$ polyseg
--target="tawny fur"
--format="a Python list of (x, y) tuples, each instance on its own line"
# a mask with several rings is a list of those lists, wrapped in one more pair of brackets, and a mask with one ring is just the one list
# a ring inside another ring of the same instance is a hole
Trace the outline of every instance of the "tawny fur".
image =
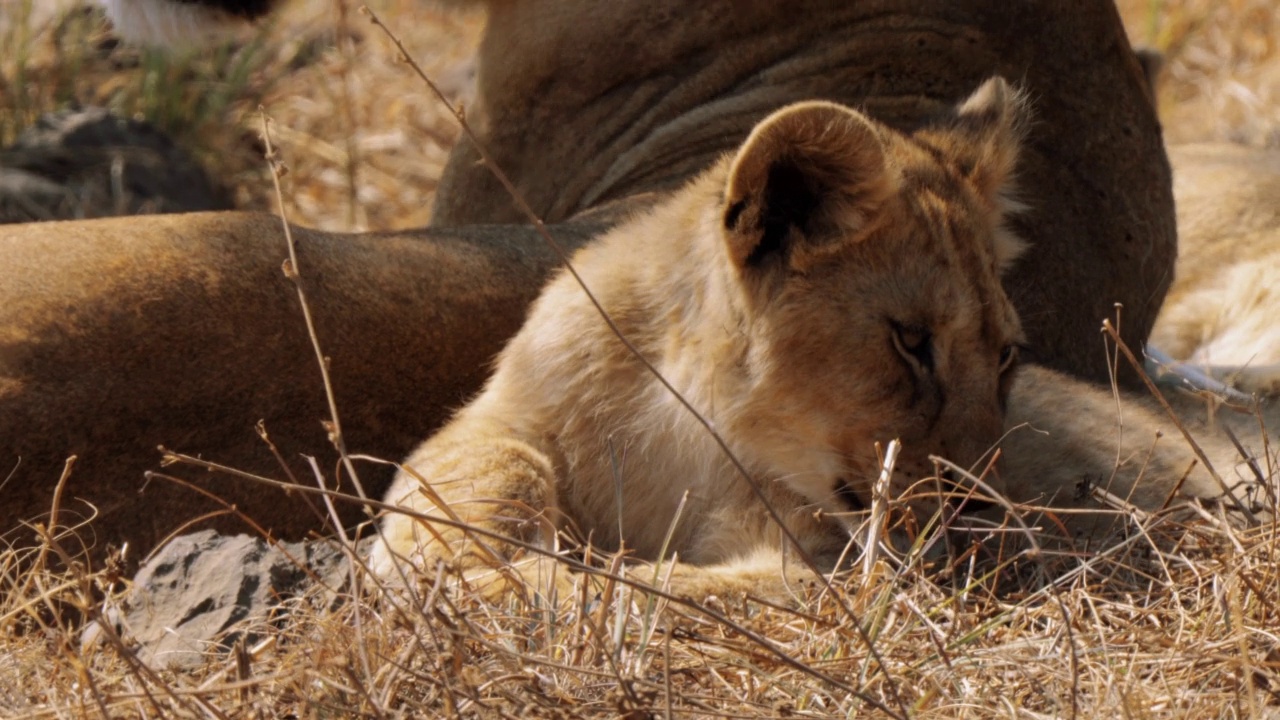
[(1176, 279), (1151, 336), (1151, 344), (1170, 355), (1172, 359), (1193, 366), (1248, 393), (1280, 395), (1280, 249), (1280, 153), (1224, 143), (1172, 146), (1169, 151), (1173, 163), (1181, 248)]
[[(984, 475), (989, 486), (1024, 502), (1096, 509), (1080, 489), (1087, 478), (1144, 508), (1157, 508), (1190, 465), (1188, 451), (1143, 453), (1164, 423), (1136, 400), (1124, 403), (1130, 435), (1104, 431), (1117, 406), (1111, 395), (1048, 371), (1034, 370), (1010, 393), (1021, 328), (998, 274), (1021, 248), (1004, 229), (1008, 186), (1018, 152), (1024, 111), (1016, 94), (997, 78), (960, 106), (955, 120), (924, 128), (909, 138), (840, 106), (813, 102), (786, 108), (758, 125), (740, 150), (660, 205), (615, 229), (574, 256), (573, 264), (626, 337), (710, 421), (818, 566), (831, 571), (851, 538), (853, 511), (871, 504), (870, 485), (880, 470), (875, 445), (901, 438), (904, 448), (889, 486), (892, 498), (916, 493), (922, 523), (937, 507), (923, 492), (934, 486), (931, 455), (945, 456), (980, 475), (1004, 432), (1006, 402), (1014, 419), (1001, 472)], [(452, 518), (533, 544), (564, 528), (608, 551), (627, 548), (635, 559), (662, 560), (663, 549), (683, 561), (670, 583), (674, 592), (691, 595), (781, 592), (782, 557), (787, 546), (759, 499), (706, 431), (616, 338), (572, 277), (562, 273), (535, 304), (527, 323), (500, 356), (495, 374), (480, 396), (408, 459), (386, 500), (413, 512)], [(492, 578), (493, 552), (506, 562), (521, 555), (489, 537), (480, 551), (476, 538), (395, 511), (384, 520), (372, 567), (390, 580), (402, 576), (401, 558), (429, 573), (439, 562), (456, 563)], [(1067, 526), (1085, 540), (1104, 538), (1114, 515), (1068, 516)], [(815, 195), (806, 202), (770, 204), (778, 177)], [(1217, 495), (1206, 474), (1195, 473), (1186, 487), (1192, 494)], [(516, 562), (517, 569), (546, 578), (549, 569), (533, 556)], [(769, 222), (785, 224), (785, 233), (769, 242)], [(1144, 458), (1150, 475), (1139, 483), (1138, 464)], [(1098, 436), (1123, 438), (1118, 449)]]
[[(19, 522), (47, 518), (55, 485), (70, 454), (75, 456), (59, 519), (70, 526), (95, 513), (92, 530), (82, 530), (96, 556), (129, 540), (136, 558), (183, 523), (221, 507), (168, 480), (145, 481), (143, 471), (160, 469), (159, 445), (263, 476), (288, 477), (253, 427), (261, 421), (293, 477), (311, 477), (305, 454), (332, 469), (335, 452), (320, 421), (330, 414), (295, 290), (279, 269), (286, 252), (280, 218), (250, 213), (194, 213), (74, 222), (0, 226), (0, 252), (13, 262), (0, 263), (0, 511), (0, 542), (29, 543), (35, 535)], [(345, 235), (294, 227), (300, 271), (332, 376), (346, 441), (352, 452), (399, 459), (444, 421), (488, 377), (490, 360), (523, 322), (527, 307), (559, 260), (531, 228), (502, 226)], [(241, 478), (175, 465), (164, 473), (195, 481), (276, 533), (297, 536), (325, 525), (305, 496), (287, 495)], [(572, 248), (608, 225), (588, 220), (552, 227), (559, 241)], [(377, 465), (361, 464), (361, 480), (372, 497), (381, 496), (391, 477)], [(239, 518), (215, 513), (201, 526), (242, 533), (246, 528)], [(364, 519), (357, 505), (338, 503), (344, 523)], [(346, 478), (336, 487), (354, 494), (354, 484)]]
[[(1030, 209), (1013, 224), (1036, 249), (1016, 262), (1006, 282), (1031, 344), (1043, 364), (1102, 383), (1110, 378), (1105, 354), (1098, 351), (1097, 328), (1119, 302), (1125, 306), (1124, 338), (1134, 348), (1143, 345), (1171, 277), (1176, 247), (1168, 169), (1145, 79), (1109, 0), (1066, 5), (1036, 0), (1011, 13), (986, 1), (933, 5), (903, 0), (875, 3), (656, 0), (640, 3), (601, 3), (594, 0), (510, 0), (490, 4), (487, 32), (479, 52), (478, 95), (467, 111), (491, 157), (512, 176), (517, 188), (544, 219), (561, 220), (594, 205), (648, 191), (671, 191), (737, 145), (764, 115), (787, 102), (815, 98), (857, 107), (890, 126), (908, 130), (926, 123), (993, 74), (1017, 79), (1036, 101), (1037, 118), (1020, 161), (1019, 188)], [(464, 139), (453, 153), (432, 217), (438, 225), (525, 220)], [(1121, 383), (1134, 388), (1136, 376), (1122, 369)]]

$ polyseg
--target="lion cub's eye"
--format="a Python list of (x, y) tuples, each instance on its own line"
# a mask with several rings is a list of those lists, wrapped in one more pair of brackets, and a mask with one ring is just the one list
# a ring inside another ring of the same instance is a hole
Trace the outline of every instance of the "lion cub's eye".
[(928, 328), (916, 325), (909, 325), (891, 321), (893, 340), (895, 348), (903, 358), (918, 365), (927, 370), (932, 370), (934, 361), (932, 343), (932, 335)]
[(1001, 351), (999, 359), (999, 372), (1003, 374), (1011, 368), (1017, 363), (1019, 352), (1019, 347), (1013, 343), (1005, 346)]

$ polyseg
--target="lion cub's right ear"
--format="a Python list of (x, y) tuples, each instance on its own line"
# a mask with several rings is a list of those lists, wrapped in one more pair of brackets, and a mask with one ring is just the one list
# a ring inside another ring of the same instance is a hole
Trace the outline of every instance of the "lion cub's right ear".
[(757, 124), (732, 163), (724, 196), (723, 219), (729, 255), (739, 268), (755, 267), (786, 258), (798, 243), (820, 241), (834, 231), (855, 232), (867, 223), (895, 187), (876, 128), (862, 114), (835, 103), (812, 101), (787, 106)]

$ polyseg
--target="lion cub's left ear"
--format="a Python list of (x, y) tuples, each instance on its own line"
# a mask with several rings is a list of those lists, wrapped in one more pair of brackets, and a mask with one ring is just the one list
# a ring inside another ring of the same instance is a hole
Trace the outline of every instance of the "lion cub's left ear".
[(872, 218), (883, 201), (896, 187), (886, 166), (882, 144), (874, 126), (862, 114), (833, 103), (814, 101), (787, 106), (757, 124), (732, 163), (724, 196), (723, 217), (725, 238), (730, 256), (738, 267), (760, 266), (777, 258), (784, 258), (796, 243), (812, 241), (834, 231), (855, 232)]
[(1004, 213), (1022, 209), (1011, 198), (1014, 186), (1011, 181), (1029, 120), (1030, 111), (1024, 94), (999, 76), (988, 79), (957, 107), (955, 122), (949, 131), (953, 136), (948, 148), (960, 165), (962, 172), (991, 209)]

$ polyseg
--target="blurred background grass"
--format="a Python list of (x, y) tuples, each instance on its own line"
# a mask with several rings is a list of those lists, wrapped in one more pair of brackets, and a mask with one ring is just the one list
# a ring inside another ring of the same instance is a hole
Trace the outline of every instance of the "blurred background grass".
[(427, 223), (434, 189), (456, 132), (453, 121), (397, 61), (384, 38), (356, 10), (366, 3), (401, 33), (410, 51), (453, 97), (462, 99), (469, 86), (471, 56), (482, 22), (479, 16), (444, 11), (418, 0), (297, 0), (276, 17), (222, 45), (174, 54), (123, 46), (115, 40), (100, 12), (65, 0), (0, 0), (0, 145), (8, 143), (43, 112), (73, 105), (104, 105), (121, 114), (153, 122), (196, 155), (214, 177), (229, 187), (239, 208), (272, 210), (276, 206), (262, 156), (257, 109), (262, 104), (275, 121), (274, 134), (291, 172), (286, 177), (290, 217), (299, 223), (327, 229), (354, 230), (417, 227)]
[[(456, 132), (454, 124), (421, 84), (396, 62), (384, 38), (357, 12), (360, 0), (296, 0), (270, 21), (218, 47), (173, 56), (119, 45), (99, 13), (68, 0), (0, 0), (0, 143), (6, 143), (43, 112), (77, 103), (105, 105), (124, 115), (152, 121), (193, 152), (245, 209), (272, 209), (274, 204), (261, 155), (257, 107), (262, 104), (276, 121), (275, 131), (291, 173), (286, 177), (290, 219), (302, 224), (333, 230), (395, 229), (427, 224), (436, 182)], [(1280, 146), (1280, 63), (1277, 59), (1278, 2), (1274, 0), (1118, 0), (1133, 44), (1161, 50), (1166, 60), (1159, 88), (1159, 107), (1170, 143), (1216, 139), (1262, 146)], [(479, 15), (444, 11), (424, 0), (367, 0), (448, 93), (465, 102), (470, 80), (470, 58), (483, 21)]]
[(1155, 48), (1165, 55), (1165, 67), (1159, 86), (1159, 110), (1165, 126), (1166, 140), (1169, 144), (1208, 140), (1225, 140), (1257, 146), (1280, 147), (1280, 63), (1277, 33), (1280, 29), (1280, 4), (1272, 0), (1117, 0), (1133, 45)]

